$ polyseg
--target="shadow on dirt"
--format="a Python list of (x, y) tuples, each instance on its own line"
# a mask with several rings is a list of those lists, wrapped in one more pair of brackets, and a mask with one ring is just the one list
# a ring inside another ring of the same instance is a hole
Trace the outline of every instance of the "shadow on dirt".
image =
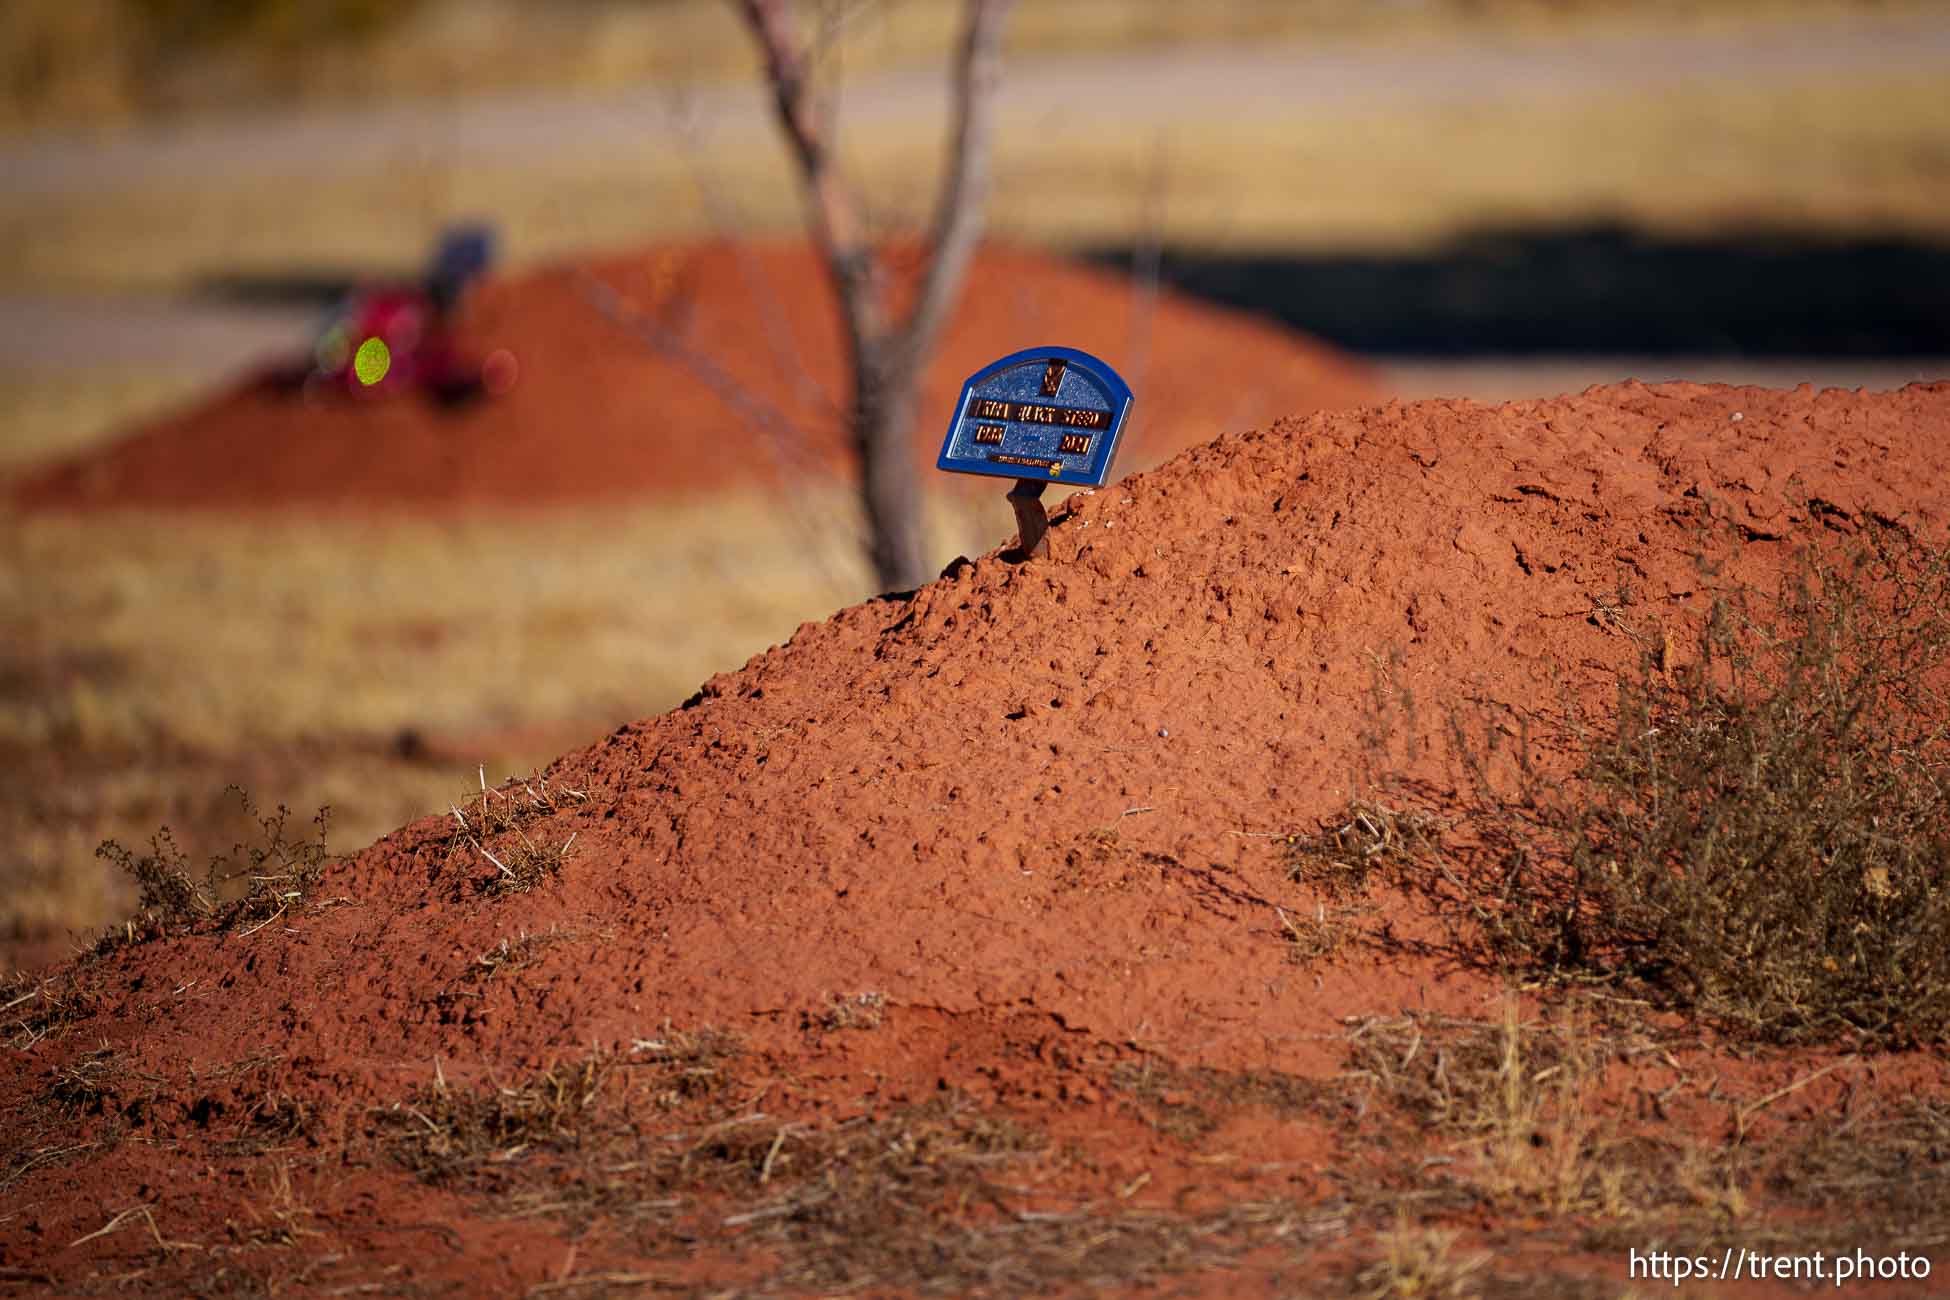
[[(1950, 247), (1896, 239), (1828, 240), (1754, 230), (1692, 240), (1601, 224), (1549, 229), (1486, 229), (1429, 252), (1398, 254), (1239, 254), (1168, 248), (1159, 260), (1163, 282), (1222, 304), (1264, 314), (1358, 352), (1386, 355), (1556, 355), (1935, 356), (1950, 351)], [(1119, 249), (1094, 251), (1091, 260), (1128, 270), (1143, 256)]]

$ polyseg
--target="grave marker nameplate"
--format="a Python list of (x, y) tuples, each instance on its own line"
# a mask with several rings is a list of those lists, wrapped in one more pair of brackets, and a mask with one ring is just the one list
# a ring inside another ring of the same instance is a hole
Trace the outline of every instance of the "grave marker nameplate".
[(1077, 349), (1049, 346), (1012, 353), (977, 372), (965, 382), (937, 462), (937, 469), (1017, 480), (1008, 497), (1017, 514), (1021, 551), (1047, 556), (1047, 517), (1039, 498), (1050, 483), (1097, 488), (1108, 481), (1134, 395), (1108, 363)]

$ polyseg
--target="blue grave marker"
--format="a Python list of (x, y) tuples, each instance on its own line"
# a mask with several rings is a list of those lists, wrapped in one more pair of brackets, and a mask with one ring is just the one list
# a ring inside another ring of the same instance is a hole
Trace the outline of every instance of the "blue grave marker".
[(1049, 483), (1097, 488), (1108, 480), (1133, 399), (1132, 390), (1106, 362), (1077, 349), (1049, 345), (1010, 354), (976, 372), (964, 384), (936, 465), (939, 470), (1014, 479), (1017, 485), (1007, 495), (1017, 514), (1022, 552), (1047, 556), (1047, 517), (1039, 499)]
[(936, 467), (942, 470), (1048, 483), (1097, 487), (1107, 482), (1133, 398), (1130, 388), (1107, 363), (1077, 349), (1052, 346), (1019, 351), (990, 364), (966, 380)]

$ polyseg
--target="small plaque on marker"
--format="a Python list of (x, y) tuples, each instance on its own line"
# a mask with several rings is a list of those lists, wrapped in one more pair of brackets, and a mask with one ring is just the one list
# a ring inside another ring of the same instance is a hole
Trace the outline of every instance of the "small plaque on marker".
[(979, 371), (965, 382), (937, 464), (937, 469), (1047, 483), (1095, 487), (1107, 482), (1134, 395), (1108, 364), (1079, 350), (1050, 346), (1010, 354)]

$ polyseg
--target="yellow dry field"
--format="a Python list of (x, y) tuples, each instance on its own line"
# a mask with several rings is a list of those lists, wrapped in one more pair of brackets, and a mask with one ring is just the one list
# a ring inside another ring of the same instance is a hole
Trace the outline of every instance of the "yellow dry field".
[(150, 416), (195, 396), (209, 385), (212, 376), (205, 372), (139, 368), (110, 370), (87, 368), (40, 371), (0, 377), (0, 477), (33, 463), (81, 448), (137, 419)]

